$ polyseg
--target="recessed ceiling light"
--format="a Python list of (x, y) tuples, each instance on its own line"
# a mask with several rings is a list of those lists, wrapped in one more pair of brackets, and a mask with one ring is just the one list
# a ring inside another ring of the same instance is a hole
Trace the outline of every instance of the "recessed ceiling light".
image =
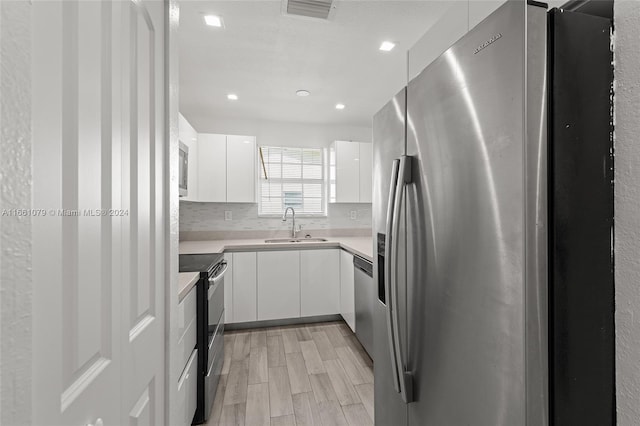
[(340, 103), (336, 104), (335, 108), (339, 110), (343, 110), (345, 107), (345, 105)]
[(235, 94), (228, 94), (227, 97), (227, 99), (232, 100), (238, 100), (238, 96)]
[(395, 46), (395, 44), (389, 41), (384, 41), (381, 45), (379, 49), (379, 50), (387, 52), (392, 50)]
[(214, 15), (205, 15), (204, 18), (206, 25), (216, 27), (223, 27), (223, 22), (222, 17)]
[(298, 90), (297, 92), (296, 90), (296, 95), (301, 97), (305, 97), (310, 95), (310, 92), (306, 90)]

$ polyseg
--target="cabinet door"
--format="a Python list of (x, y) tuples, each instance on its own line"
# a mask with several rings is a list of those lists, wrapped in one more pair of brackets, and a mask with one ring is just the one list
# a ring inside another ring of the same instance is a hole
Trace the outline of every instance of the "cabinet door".
[[(226, 136), (217, 134), (199, 134), (198, 137), (198, 201), (209, 202), (226, 202), (227, 160)], [(190, 159), (197, 160), (190, 155)]]
[(233, 312), (233, 323), (252, 321), (257, 321), (256, 290), (257, 278), (256, 261), (256, 252), (248, 252), (246, 253), (233, 253), (233, 294), (232, 298)]
[(340, 262), (340, 313), (351, 329), (355, 332), (355, 301), (354, 276), (353, 255), (341, 249)]
[(310, 316), (336, 314), (340, 312), (340, 249), (326, 249), (324, 250), (304, 250), (300, 252), (300, 260), (301, 316)]
[(224, 304), (225, 314), (224, 323), (233, 323), (233, 253), (224, 253), (224, 259), (228, 265), (228, 269), (224, 277)]
[(363, 203), (371, 203), (372, 201), (372, 143), (359, 143), (359, 201)]
[(194, 128), (190, 124), (182, 114), (179, 114), (178, 126), (179, 130), (179, 140), (188, 146), (189, 150), (189, 160), (187, 177), (188, 183), (188, 194), (179, 200), (192, 201), (198, 201), (198, 142), (197, 144), (198, 135)]
[(256, 163), (255, 159), (256, 143), (255, 137), (251, 136), (239, 136), (229, 135), (227, 138), (227, 202), (243, 202), (252, 203), (256, 202), (255, 189), (255, 175)]
[(336, 202), (344, 203), (359, 202), (359, 174), (359, 142), (339, 141), (335, 141), (336, 159)]
[(264, 320), (300, 317), (300, 253), (296, 251), (267, 251), (258, 253), (258, 320)]

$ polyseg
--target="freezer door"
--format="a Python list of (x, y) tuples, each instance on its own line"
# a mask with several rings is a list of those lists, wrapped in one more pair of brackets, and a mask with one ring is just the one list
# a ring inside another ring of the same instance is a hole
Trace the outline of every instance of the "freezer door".
[[(407, 242), (409, 369), (413, 374), (415, 402), (408, 405), (410, 425), (419, 426), (465, 425), (484, 426), (545, 425), (545, 408), (540, 406), (544, 393), (539, 382), (531, 397), (532, 403), (527, 402), (527, 358), (539, 368), (533, 383), (547, 376), (542, 356), (546, 312), (537, 297), (539, 278), (544, 277), (544, 267), (528, 245), (528, 232), (536, 233), (537, 223), (544, 232), (544, 218), (538, 215), (547, 205), (529, 206), (544, 201), (542, 193), (529, 196), (529, 190), (537, 191), (545, 184), (544, 119), (546, 10), (519, 0), (504, 5), (446, 52), (409, 83), (407, 97), (407, 155), (413, 156), (413, 184), (408, 187)], [(530, 261), (542, 268), (542, 274), (527, 278)], [(530, 87), (537, 95), (529, 97), (526, 70), (535, 84)], [(529, 112), (533, 117), (531, 136), (527, 126)], [(526, 317), (531, 314), (537, 318), (531, 322)], [(546, 244), (535, 239), (532, 244)], [(531, 311), (529, 303), (537, 304)]]
[[(388, 203), (394, 162), (404, 154), (406, 145), (405, 128), (406, 95), (404, 88), (373, 117), (373, 198), (372, 202), (373, 216), (374, 251), (373, 276), (375, 291), (373, 303), (373, 350), (375, 385), (375, 425), (407, 426), (407, 406), (394, 386), (394, 364), (391, 357), (392, 343), (387, 322), (389, 294), (386, 294), (384, 269)], [(404, 284), (399, 290), (399, 308), (406, 312), (406, 288)], [(404, 245), (404, 221), (401, 221), (400, 239), (398, 243)], [(405, 338), (406, 321), (401, 321), (400, 328)], [(405, 264), (403, 250), (399, 254), (399, 263)], [(397, 281), (403, 284), (407, 281), (400, 274), (402, 278)], [(404, 274), (404, 267), (399, 270)]]

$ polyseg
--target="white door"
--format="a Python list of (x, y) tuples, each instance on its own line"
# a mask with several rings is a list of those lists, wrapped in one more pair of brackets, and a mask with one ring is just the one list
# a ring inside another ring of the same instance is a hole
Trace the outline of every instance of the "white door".
[(164, 233), (163, 196), (165, 187), (164, 152), (164, 3), (159, 1), (39, 1), (33, 1), (33, 170), (33, 206), (44, 210), (47, 216), (33, 218), (33, 324), (33, 424), (94, 425), (100, 418), (105, 425), (152, 425), (164, 423)]

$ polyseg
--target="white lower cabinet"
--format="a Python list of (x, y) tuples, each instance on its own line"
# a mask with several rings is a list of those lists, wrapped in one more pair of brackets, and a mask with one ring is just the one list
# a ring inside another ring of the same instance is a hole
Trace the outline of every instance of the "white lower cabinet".
[(354, 276), (353, 255), (341, 249), (340, 260), (340, 313), (353, 332), (355, 332), (355, 287)]
[(192, 422), (197, 406), (197, 356), (198, 350), (194, 349), (191, 354), (185, 367), (178, 381), (177, 405), (178, 414), (176, 418), (181, 420), (180, 425), (189, 426)]
[(327, 249), (268, 251), (225, 253), (225, 259), (229, 264), (230, 270), (225, 277), (225, 323), (233, 323), (341, 314), (351, 329), (355, 332), (355, 301), (353, 255), (345, 250)]
[(224, 277), (224, 309), (225, 314), (224, 323), (232, 323), (233, 321), (233, 255), (232, 253), (224, 253), (224, 259), (228, 266), (227, 272)]
[(232, 282), (233, 290), (232, 302), (233, 318), (233, 322), (257, 321), (257, 265), (255, 252), (240, 252), (238, 253), (233, 253), (233, 278)]
[(308, 250), (300, 251), (300, 289), (301, 295), (300, 300), (302, 317), (309, 316), (336, 314), (340, 313), (340, 249), (324, 249), (322, 250)]
[(257, 253), (257, 314), (258, 320), (280, 319), (300, 317), (300, 251), (265, 251)]

